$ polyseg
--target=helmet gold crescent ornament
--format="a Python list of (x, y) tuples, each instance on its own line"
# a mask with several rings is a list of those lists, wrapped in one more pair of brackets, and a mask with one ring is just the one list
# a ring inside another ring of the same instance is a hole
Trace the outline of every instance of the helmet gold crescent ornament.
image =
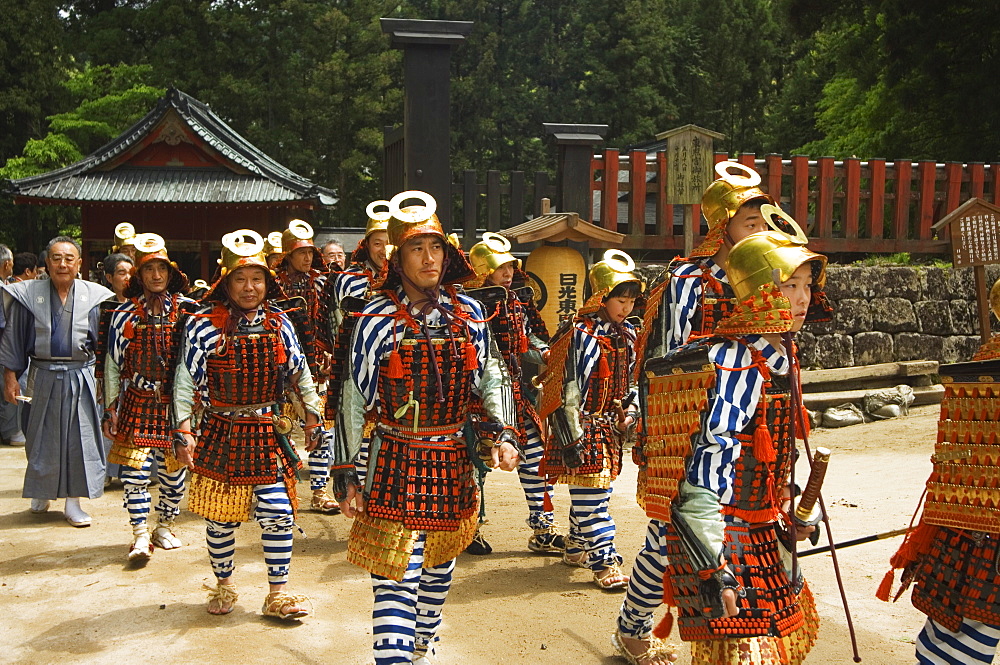
[[(708, 223), (708, 232), (702, 243), (691, 252), (691, 257), (708, 257), (716, 253), (722, 247), (729, 221), (746, 202), (760, 198), (771, 204), (775, 204), (776, 200), (758, 187), (762, 181), (760, 174), (753, 169), (741, 163), (730, 161), (723, 161), (715, 165), (715, 171), (719, 177), (707, 187), (702, 197), (701, 210)], [(731, 173), (730, 169), (735, 169), (742, 173)]]
[[(157, 259), (166, 263), (170, 274), (167, 285), (168, 292), (173, 293), (186, 291), (188, 284), (187, 276), (182, 273), (176, 263), (170, 260), (164, 240), (160, 235), (153, 233), (143, 233), (133, 236), (130, 240), (135, 252), (135, 260), (131, 275), (136, 275), (144, 265)], [(142, 286), (139, 280), (130, 280), (123, 294), (127, 297), (134, 297), (142, 294)]]
[(482, 240), (471, 247), (469, 251), (469, 259), (476, 273), (476, 278), (484, 280), (492, 273), (505, 264), (515, 261), (515, 269), (521, 269), (521, 261), (510, 254), (511, 244), (507, 238), (499, 234), (491, 232), (484, 232)]
[(791, 330), (794, 323), (791, 312), (791, 305), (780, 289), (781, 284), (789, 279), (803, 264), (812, 263), (814, 267), (812, 284), (817, 291), (825, 285), (827, 257), (807, 249), (807, 237), (794, 220), (775, 206), (765, 205), (761, 210), (771, 230), (754, 233), (741, 240), (730, 250), (725, 271), (737, 301), (734, 311), (717, 325), (715, 332), (720, 335), (734, 335), (780, 333)]
[(237, 269), (244, 267), (261, 267), (271, 276), (271, 272), (268, 267), (264, 253), (265, 241), (255, 230), (243, 229), (225, 234), (222, 239), (222, 254), (219, 260), (221, 267), (221, 274), (223, 278)]
[[(365, 237), (376, 231), (387, 230), (388, 221), (392, 215), (389, 208), (391, 202), (384, 200), (377, 200), (370, 202), (366, 208), (366, 213), (368, 217), (365, 233)], [(376, 208), (384, 206), (387, 210), (378, 211)]]
[[(436, 200), (429, 194), (415, 190), (410, 190), (399, 193), (388, 202), (390, 216), (387, 225), (387, 230), (390, 244), (398, 248), (408, 240), (419, 235), (435, 235), (446, 241), (448, 239), (435, 213), (437, 206)], [(418, 199), (424, 204), (400, 207), (402, 203), (412, 199)]]
[(638, 286), (640, 294), (645, 291), (645, 283), (634, 274), (635, 262), (629, 254), (617, 249), (609, 249), (604, 254), (602, 260), (594, 264), (589, 271), (589, 279), (591, 290), (591, 295), (579, 310), (579, 314), (587, 314), (599, 310), (605, 297), (613, 291), (618, 285), (628, 282), (635, 282)]
[(269, 233), (266, 239), (266, 255), (281, 254), (282, 252), (282, 232), (278, 231), (274, 231)]
[(281, 251), (286, 255), (300, 248), (314, 248), (315, 246), (312, 240), (314, 236), (313, 228), (306, 221), (299, 219), (293, 219), (288, 223), (288, 227), (281, 233)]
[(112, 248), (112, 253), (119, 252), (126, 246), (131, 246), (136, 235), (135, 227), (129, 222), (121, 222), (114, 228), (114, 233), (115, 243)]

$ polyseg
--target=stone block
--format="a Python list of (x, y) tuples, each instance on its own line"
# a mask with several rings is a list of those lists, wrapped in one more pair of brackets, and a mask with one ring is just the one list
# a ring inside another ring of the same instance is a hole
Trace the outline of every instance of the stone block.
[(969, 301), (957, 300), (951, 300), (949, 304), (951, 312), (951, 316), (954, 333), (958, 335), (968, 335), (973, 333), (976, 322), (974, 317), (975, 309), (975, 305), (970, 306)]
[(834, 328), (833, 332), (840, 333), (853, 334), (872, 330), (872, 320), (871, 305), (869, 301), (865, 299), (846, 298), (839, 301), (835, 309), (833, 321)]
[(918, 331), (927, 334), (949, 336), (955, 333), (951, 315), (951, 309), (950, 302), (945, 300), (927, 300), (914, 303), (914, 311), (918, 324)]
[(944, 340), (945, 338), (938, 336), (907, 332), (902, 332), (894, 336), (895, 361), (923, 360), (941, 361)]
[(873, 268), (862, 266), (829, 266), (827, 270), (827, 279), (825, 290), (829, 298), (835, 302), (845, 298), (871, 298), (876, 296), (872, 274)]
[(922, 298), (926, 300), (949, 300), (956, 297), (948, 293), (947, 286), (946, 269), (934, 267), (926, 267), (920, 269), (921, 284), (922, 292)]
[(874, 297), (887, 297), (904, 298), (911, 301), (915, 301), (921, 299), (921, 280), (917, 269), (909, 267), (898, 267), (894, 266), (874, 271), (872, 277), (876, 284)]
[(892, 333), (912, 332), (917, 330), (917, 321), (912, 303), (905, 298), (891, 297), (884, 297), (874, 302), (871, 308), (872, 322), (872, 327), (877, 331)]
[(853, 341), (850, 336), (839, 334), (819, 336), (816, 341), (815, 360), (816, 367), (823, 369), (841, 368), (854, 366)]
[(863, 332), (853, 336), (853, 351), (855, 366), (894, 362), (894, 345), (892, 336), (883, 332)]
[(801, 331), (794, 336), (798, 346), (800, 364), (803, 368), (810, 369), (816, 368), (816, 356), (817, 336), (810, 331)]
[(941, 362), (948, 363), (964, 362), (970, 360), (979, 348), (981, 341), (980, 337), (976, 336), (952, 336), (944, 338)]
[(946, 289), (951, 298), (958, 298), (973, 301), (975, 298), (975, 286), (973, 268), (963, 268), (959, 269), (953, 268), (946, 271)]

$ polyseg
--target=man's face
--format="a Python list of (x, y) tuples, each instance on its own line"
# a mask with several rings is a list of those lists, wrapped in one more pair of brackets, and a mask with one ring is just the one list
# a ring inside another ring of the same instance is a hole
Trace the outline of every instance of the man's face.
[(512, 260), (499, 267), (488, 276), (486, 280), (487, 284), (502, 286), (509, 288), (511, 287), (515, 270), (515, 264)]
[(105, 274), (113, 291), (120, 296), (126, 287), (130, 278), (132, 268), (132, 264), (126, 261), (122, 261), (117, 264), (114, 273)]
[(421, 235), (407, 241), (398, 250), (400, 257), (400, 267), (404, 275), (419, 289), (432, 289), (438, 286), (442, 275), (445, 253), (444, 242), (440, 237), (433, 235)]
[(791, 304), (791, 311), (793, 319), (792, 332), (797, 332), (802, 328), (811, 301), (812, 291), (812, 274), (811, 263), (804, 263), (794, 272), (791, 277), (780, 285), (780, 289)]
[(310, 247), (301, 247), (294, 250), (288, 255), (289, 265), (294, 272), (305, 273), (309, 271), (311, 267), (313, 258), (313, 249)]
[(378, 268), (382, 268), (386, 260), (386, 251), (388, 244), (388, 235), (387, 231), (375, 231), (367, 237), (367, 244), (371, 261)]
[(236, 269), (228, 277), (227, 285), (231, 301), (239, 308), (246, 311), (255, 309), (261, 305), (265, 299), (267, 288), (267, 278), (264, 268), (255, 266), (249, 266)]
[(82, 258), (74, 245), (67, 242), (60, 242), (52, 246), (47, 254), (46, 258), (47, 272), (55, 284), (69, 284), (79, 272), (82, 262)]
[(604, 307), (608, 320), (613, 323), (621, 324), (631, 313), (634, 308), (636, 297), (619, 296), (607, 298), (604, 302)]
[(728, 234), (734, 244), (745, 238), (753, 233), (766, 230), (767, 226), (765, 221), (758, 206), (752, 206), (744, 205), (739, 209), (730, 220), (727, 227)]
[(169, 266), (165, 261), (159, 260), (150, 260), (143, 264), (138, 273), (141, 285), (145, 291), (151, 294), (157, 295), (165, 292), (169, 283), (170, 273)]
[(0, 279), (5, 280), (11, 277), (13, 270), (13, 260), (9, 259), (0, 263)]
[(28, 268), (21, 276), (24, 281), (29, 280), (35, 279), (38, 275), (38, 268)]
[(336, 264), (344, 268), (346, 256), (343, 246), (333, 243), (329, 243), (324, 247), (323, 258), (327, 265)]

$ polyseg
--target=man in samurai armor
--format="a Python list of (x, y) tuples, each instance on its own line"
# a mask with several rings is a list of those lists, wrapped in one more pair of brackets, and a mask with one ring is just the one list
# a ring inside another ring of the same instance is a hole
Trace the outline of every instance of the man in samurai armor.
[(614, 545), (615, 523), (608, 510), (613, 482), (621, 471), (624, 444), (638, 417), (634, 379), (636, 329), (628, 319), (645, 286), (633, 273), (635, 265), (630, 256), (617, 250), (609, 250), (590, 270), (589, 277), (592, 294), (572, 322), (564, 324), (553, 338), (548, 365), (541, 379), (540, 414), (548, 419), (549, 434), (541, 466), (541, 475), (570, 486), (569, 532), (565, 539), (564, 564), (590, 570), (598, 587), (604, 590), (624, 590), (629, 580), (621, 568), (622, 559)]
[(794, 429), (804, 426), (801, 409), (792, 408), (792, 382), (798, 379), (792, 335), (804, 324), (814, 289), (823, 287), (826, 258), (807, 249), (806, 238), (790, 218), (774, 206), (764, 206), (764, 215), (780, 217), (796, 235), (772, 230), (752, 235), (733, 246), (726, 267), (737, 305), (714, 329), (717, 336), (694, 341), (645, 364), (648, 387), (644, 408), (645, 436), (634, 456), (640, 463), (640, 501), (650, 519), (643, 548), (638, 553), (612, 641), (618, 653), (633, 665), (666, 665), (676, 657), (664, 641), (674, 624), (670, 611), (653, 631), (653, 611), (661, 604), (677, 607), (680, 637), (690, 642), (695, 665), (772, 665), (801, 663), (814, 642), (819, 621), (810, 593), (793, 560), (794, 541), (808, 537), (816, 527), (799, 525), (786, 530), (791, 468), (795, 455)]
[[(188, 509), (206, 519), (207, 545), (217, 585), (209, 588), (208, 613), (221, 615), (231, 612), (238, 597), (233, 580), (236, 529), (251, 517), (259, 523), (270, 591), (264, 602), (262, 614), (288, 620), (309, 615), (309, 598), (285, 592), (292, 552), (295, 518), (297, 469), (302, 466), (287, 436), (292, 422), (280, 413), (286, 392), (293, 391), (304, 406), (307, 449), (315, 448), (323, 437), (320, 422), (321, 406), (298, 335), (285, 311), (288, 307), (263, 255), (264, 241), (255, 231), (243, 230), (224, 235), (220, 278), (205, 295), (202, 308), (188, 318), (184, 328), (174, 385), (175, 451), (178, 459), (193, 472), (189, 484)], [(197, 395), (204, 412), (196, 434), (192, 413)]]
[[(922, 665), (988, 665), (994, 661), (1000, 641), (1000, 514), (997, 510), (1000, 482), (1000, 424), (997, 407), (1000, 391), (1000, 334), (981, 346), (970, 362), (939, 366), (944, 390), (932, 469), (918, 526), (909, 532), (891, 562), (891, 567), (875, 595), (888, 602), (895, 568), (903, 568), (902, 585), (893, 599), (897, 600), (912, 583), (911, 603), (928, 617), (916, 640), (916, 661)], [(1000, 318), (1000, 281), (991, 288), (990, 303), (994, 315)]]
[[(708, 223), (708, 232), (703, 242), (693, 250), (690, 256), (671, 265), (669, 280), (664, 297), (667, 309), (668, 324), (665, 349), (670, 350), (685, 344), (692, 338), (712, 334), (715, 327), (734, 307), (734, 296), (724, 268), (729, 252), (734, 245), (751, 233), (766, 230), (767, 226), (759, 210), (763, 204), (774, 203), (773, 199), (759, 187), (762, 178), (756, 171), (739, 163), (727, 161), (715, 165), (719, 177), (706, 188), (702, 198), (701, 209)], [(743, 171), (745, 175), (730, 173), (731, 168)]]
[[(512, 380), (515, 407), (518, 418), (517, 428), (522, 451), (522, 460), (518, 467), (519, 478), (528, 506), (527, 524), (534, 531), (528, 540), (528, 547), (531, 551), (543, 553), (556, 552), (561, 554), (565, 548), (565, 541), (556, 524), (552, 504), (553, 486), (538, 472), (544, 449), (541, 435), (541, 423), (530, 398), (522, 386), (522, 361), (542, 365), (548, 356), (549, 346), (534, 330), (527, 309), (533, 305), (530, 286), (523, 286), (527, 276), (521, 271), (521, 262), (510, 254), (510, 242), (501, 235), (488, 232), (469, 250), (469, 258), (477, 277), (469, 283), (482, 287), (466, 291), (483, 303), (492, 333)], [(523, 287), (515, 290), (516, 282)]]
[[(282, 259), (276, 272), (278, 282), (287, 298), (301, 297), (305, 303), (305, 314), (317, 334), (299, 340), (310, 364), (310, 368), (322, 402), (326, 396), (325, 372), (328, 365), (330, 346), (326, 328), (322, 323), (326, 318), (325, 307), (322, 296), (327, 280), (323, 258), (313, 243), (314, 232), (309, 224), (301, 220), (292, 220), (281, 236)], [(308, 459), (312, 510), (328, 514), (340, 513), (337, 503), (327, 490), (329, 478), (331, 450), (328, 445), (322, 445), (309, 452)], [(286, 408), (286, 416), (296, 417), (296, 405), (290, 402)], [(332, 422), (326, 424), (332, 428)]]
[[(457, 557), (473, 539), (478, 521), (477, 494), (469, 453), (463, 435), (472, 396), (477, 393), (496, 432), (491, 450), (492, 464), (512, 471), (519, 455), (513, 414), (502, 410), (512, 404), (510, 381), (497, 351), (491, 352), (491, 338), (480, 303), (457, 292), (455, 286), (472, 278), (474, 272), (456, 242), (445, 235), (435, 213), (436, 201), (423, 192), (407, 191), (389, 201), (388, 237), (394, 248), (381, 291), (360, 314), (350, 351), (351, 380), (344, 384), (344, 415), (348, 423), (348, 451), (356, 465), (345, 480), (348, 496), (341, 504), (344, 514), (355, 519), (348, 541), (348, 560), (371, 572), (374, 593), (373, 630), (375, 665), (408, 663), (428, 664)], [(371, 412), (376, 426), (368, 442), (361, 435), (366, 412)], [(399, 206), (409, 199), (420, 199), (424, 205)]]
[[(48, 280), (34, 280), (2, 286), (5, 327), (0, 340), (0, 365), (4, 370), (4, 399), (11, 404), (23, 402), (27, 461), (22, 496), (31, 499), (32, 513), (47, 513), (52, 499), (65, 498), (65, 518), (74, 527), (90, 527), (91, 517), (81, 508), (80, 497), (97, 498), (104, 492), (106, 455), (100, 432), (100, 413), (94, 367), (99, 325), (99, 303), (112, 295), (111, 291), (100, 285), (77, 278), (82, 262), (80, 245), (69, 237), (59, 236), (50, 241), (45, 249)], [(19, 380), (26, 371), (27, 376), (24, 395)]]
[[(105, 413), (102, 425), (104, 435), (113, 441), (107, 462), (121, 465), (124, 503), (134, 538), (128, 553), (128, 561), (144, 562), (152, 555), (154, 547), (174, 549), (183, 545), (171, 529), (184, 494), (186, 468), (173, 457), (169, 411), (182, 327), (188, 313), (196, 310), (196, 303), (183, 295), (187, 287), (187, 278), (169, 258), (162, 238), (154, 233), (135, 236), (136, 266), (124, 293), (127, 301), (109, 310), (107, 333), (102, 338)], [(148, 524), (151, 502), (149, 486), (154, 465), (159, 485), (158, 521), (151, 535)]]

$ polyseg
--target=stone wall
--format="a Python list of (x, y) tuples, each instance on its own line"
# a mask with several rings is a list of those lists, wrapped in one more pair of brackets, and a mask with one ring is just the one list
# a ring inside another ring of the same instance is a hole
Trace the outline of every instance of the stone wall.
[[(980, 345), (975, 299), (973, 269), (896, 266), (852, 266), (829, 266), (826, 291), (835, 308), (833, 320), (827, 323), (808, 324), (798, 336), (803, 368), (834, 368), (909, 360), (934, 360), (944, 363), (968, 361)], [(1000, 266), (987, 266), (987, 289), (1000, 277)]]

